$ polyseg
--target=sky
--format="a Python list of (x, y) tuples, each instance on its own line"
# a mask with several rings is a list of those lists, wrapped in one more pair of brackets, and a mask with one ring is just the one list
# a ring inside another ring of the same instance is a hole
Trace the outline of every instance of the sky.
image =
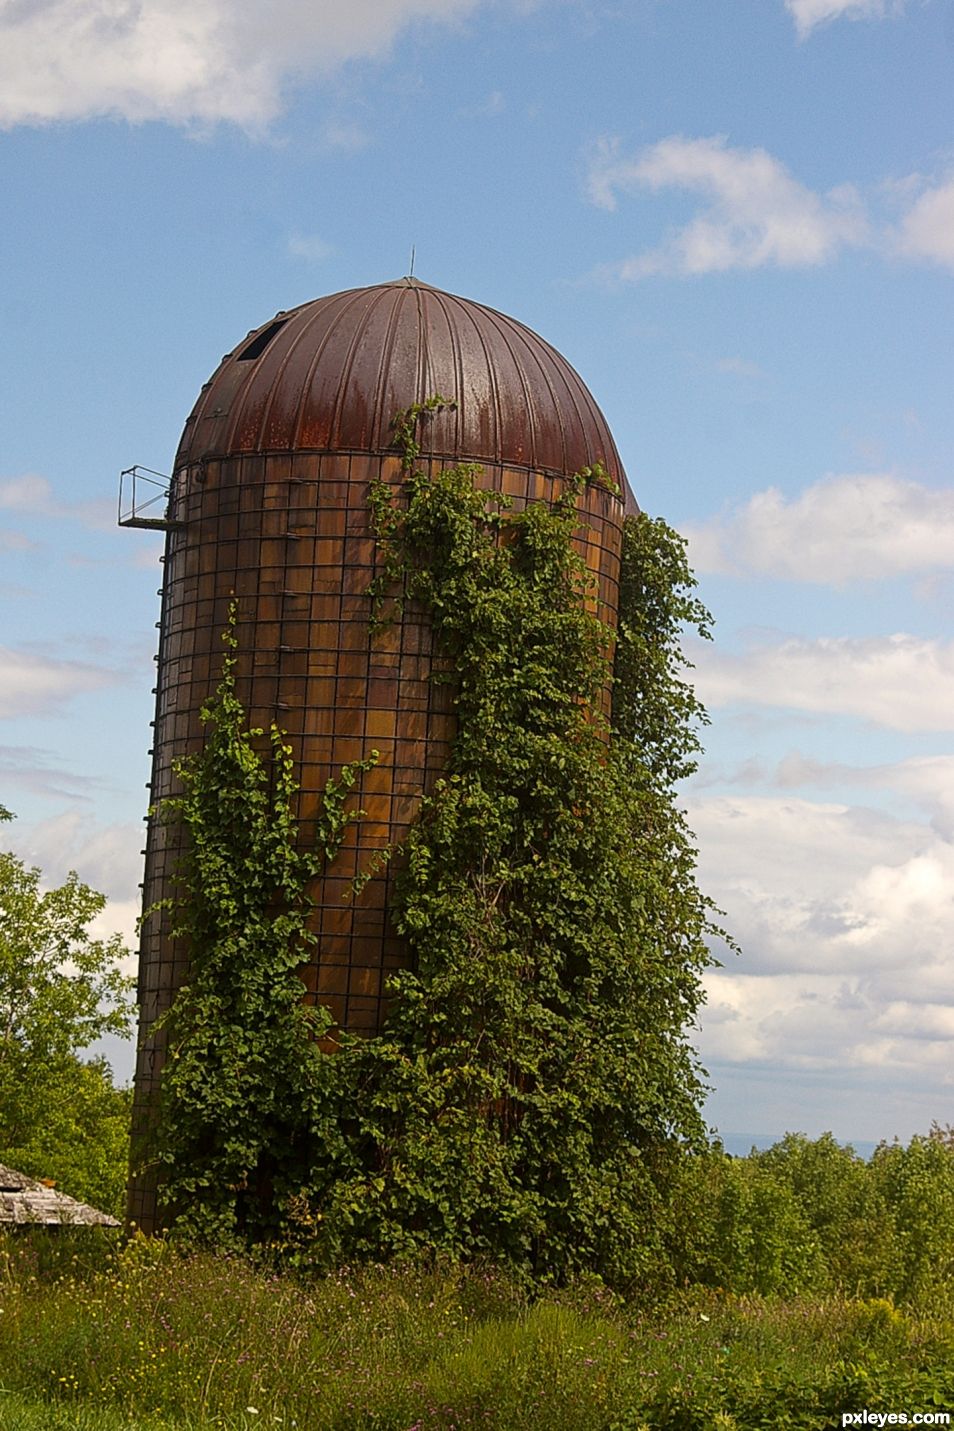
[[(607, 415), (640, 506), (680, 529), (716, 626), (714, 643), (686, 643), (710, 717), (704, 760), (681, 794), (698, 839), (700, 879), (741, 947), (710, 972), (697, 1044), (712, 1087), (707, 1116), (725, 1136), (831, 1131), (843, 1141), (906, 1137), (954, 1119), (954, 703), (954, 428), (950, 337), (954, 316), (954, 2), (942, 0), (271, 0), (0, 0), (0, 314), (0, 800), (18, 814), (2, 840), (56, 883), (72, 868), (110, 898), (98, 927), (134, 934), (148, 781), (161, 538), (115, 526), (118, 472), (136, 462), (166, 473), (199, 387), (249, 329), (312, 297), (405, 275), (413, 246), (417, 278), (509, 313), (540, 333), (575, 365)], [(129, 1049), (110, 1049), (119, 1076), (131, 1071)]]

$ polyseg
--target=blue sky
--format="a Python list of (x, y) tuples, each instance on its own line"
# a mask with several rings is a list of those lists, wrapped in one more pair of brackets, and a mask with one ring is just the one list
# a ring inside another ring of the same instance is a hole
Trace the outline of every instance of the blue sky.
[(140, 870), (161, 546), (154, 535), (115, 528), (116, 474), (135, 461), (166, 472), (199, 386), (248, 329), (312, 296), (401, 276), (415, 245), (417, 277), (510, 313), (543, 334), (578, 368), (608, 416), (640, 504), (684, 531), (718, 639), (692, 655), (712, 720), (704, 763), (683, 794), (700, 844), (701, 877), (744, 949), (713, 973), (698, 1043), (714, 1087), (709, 1115), (724, 1133), (833, 1130), (841, 1138), (901, 1137), (954, 1118), (954, 645), (949, 626), (954, 570), (950, 332), (954, 326), (954, 6), (947, 0), (362, 0), (256, 5), (249, 0), (29, 0), (0, 9), (0, 314), (0, 798), (18, 813), (5, 841), (57, 880), (71, 867), (111, 897), (104, 925), (132, 932)]

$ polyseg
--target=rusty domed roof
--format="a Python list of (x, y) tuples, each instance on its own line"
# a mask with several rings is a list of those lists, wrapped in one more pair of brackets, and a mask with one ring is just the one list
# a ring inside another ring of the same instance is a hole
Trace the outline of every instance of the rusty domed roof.
[(485, 306), (408, 278), (322, 297), (282, 313), (252, 332), (228, 355), (203, 389), (185, 428), (175, 467), (213, 456), (290, 451), (384, 452), (392, 448), (391, 422), (396, 413), (436, 393), (457, 399), (457, 410), (438, 414), (427, 426), (426, 452), (451, 459), (495, 462), (566, 474), (599, 461), (616, 481), (626, 482), (619, 455), (604, 417), (578, 374), (554, 348), (519, 322)]

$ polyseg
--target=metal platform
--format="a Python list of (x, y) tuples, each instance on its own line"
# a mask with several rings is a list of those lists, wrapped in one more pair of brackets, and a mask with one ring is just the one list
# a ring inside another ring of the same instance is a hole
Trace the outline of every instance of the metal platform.
[(137, 464), (120, 472), (118, 515), (118, 525), (122, 527), (167, 531), (179, 524), (168, 518), (171, 477)]

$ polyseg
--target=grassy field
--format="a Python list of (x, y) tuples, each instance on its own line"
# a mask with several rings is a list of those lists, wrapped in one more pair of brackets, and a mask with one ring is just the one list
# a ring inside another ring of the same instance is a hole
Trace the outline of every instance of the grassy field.
[[(173, 1426), (182, 1431), (189, 1431), (189, 1422), (173, 1423), (163, 1418), (148, 1418), (132, 1413), (75, 1402), (67, 1403), (35, 1400), (16, 1393), (0, 1391), (0, 1424), (4, 1431), (135, 1431), (165, 1431)], [(194, 1431), (200, 1431), (199, 1423), (193, 1422)]]
[(0, 1425), (4, 1431), (204, 1431), (208, 1428), (298, 1427), (300, 1431), (389, 1431), (489, 1427), (507, 1431), (626, 1431), (838, 1426), (845, 1411), (927, 1412), (954, 1407), (954, 1317), (941, 1293), (915, 1313), (880, 1299), (740, 1296), (713, 1290), (678, 1294), (652, 1309), (629, 1306), (598, 1287), (569, 1289), (530, 1299), (515, 1283), (490, 1270), (375, 1268), (306, 1282), (257, 1270), (240, 1260), (181, 1254), (162, 1244), (135, 1240), (122, 1249), (75, 1236), (46, 1241), (20, 1236), (0, 1249)]

